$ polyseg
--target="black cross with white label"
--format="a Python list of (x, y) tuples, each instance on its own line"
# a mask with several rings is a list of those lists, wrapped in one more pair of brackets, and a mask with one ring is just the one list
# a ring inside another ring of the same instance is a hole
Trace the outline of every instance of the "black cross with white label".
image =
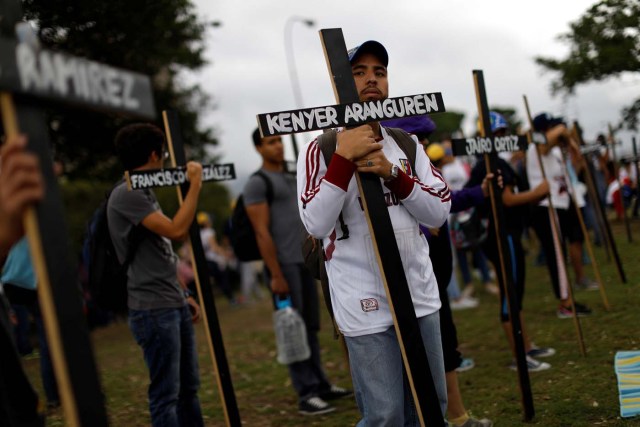
[[(499, 264), (496, 269), (506, 297), (513, 338), (522, 404), (524, 411), (523, 417), (526, 422), (533, 419), (535, 413), (523, 337), (522, 329), (518, 307), (519, 305), (517, 294), (513, 281), (511, 256), (504, 256), (509, 246), (507, 235), (505, 231), (505, 219), (501, 193), (497, 179), (492, 179), (489, 191), (495, 236), (498, 252)], [(496, 144), (498, 138), (492, 137), (489, 109), (482, 70), (473, 70), (473, 77), (480, 124), (480, 136), (471, 142), (474, 151), (480, 150), (483, 155), (487, 173), (493, 173), (497, 178), (497, 152), (502, 151), (512, 151), (504, 148), (513, 148), (519, 145), (517, 141), (509, 144)], [(512, 141), (511, 137), (506, 137)]]
[(263, 137), (344, 127), (356, 127), (371, 122), (395, 119), (445, 111), (444, 105), (441, 93), (437, 92), (372, 101), (361, 102), (357, 101), (328, 106), (263, 114), (257, 116), (259, 129)]
[(150, 80), (146, 76), (84, 59), (40, 49), (37, 40), (26, 23), (22, 23), (22, 34), (31, 37), (31, 43), (14, 39), (14, 25), (22, 19), (19, 2), (3, 1), (0, 5), (2, 36), (0, 40), (0, 106), (4, 128), (7, 136), (11, 137), (23, 132), (29, 136), (27, 149), (38, 156), (47, 191), (42, 201), (28, 211), (25, 216), (25, 228), (31, 251), (31, 257), (37, 278), (39, 300), (61, 398), (66, 424), (72, 426), (108, 426), (108, 420), (80, 293), (77, 286), (77, 271), (71, 258), (59, 187), (53, 172), (48, 130), (42, 109), (44, 105), (72, 104), (81, 107), (153, 120), (155, 113)]
[[(240, 427), (242, 425), (220, 328), (214, 296), (200, 234), (200, 228), (194, 219), (189, 229), (190, 244), (192, 263), (195, 267), (195, 280), (204, 320), (204, 325), (207, 332), (207, 340), (220, 395), (222, 400), (226, 426)], [(163, 111), (163, 118), (172, 165), (184, 170), (186, 163), (185, 151), (177, 113), (173, 111)], [(178, 187), (179, 200), (181, 205), (189, 189), (189, 184), (185, 179)]]

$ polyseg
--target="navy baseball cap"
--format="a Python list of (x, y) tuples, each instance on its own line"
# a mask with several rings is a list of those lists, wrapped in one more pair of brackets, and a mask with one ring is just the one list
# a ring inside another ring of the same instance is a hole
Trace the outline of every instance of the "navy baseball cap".
[(564, 124), (564, 119), (561, 117), (554, 117), (548, 113), (541, 113), (536, 116), (533, 120), (533, 124), (534, 130), (540, 132), (544, 132), (553, 127), (560, 124)]
[(420, 115), (418, 116), (406, 117), (404, 118), (389, 120), (382, 122), (381, 124), (386, 127), (400, 128), (408, 133), (417, 134), (424, 134), (428, 135), (436, 130), (436, 126), (432, 119), (431, 119), (426, 115)]
[(388, 65), (388, 54), (386, 50), (382, 44), (374, 40), (370, 40), (365, 42), (360, 45), (353, 48), (348, 51), (348, 57), (351, 64), (359, 56), (365, 53), (369, 53), (377, 57), (382, 63), (386, 68)]

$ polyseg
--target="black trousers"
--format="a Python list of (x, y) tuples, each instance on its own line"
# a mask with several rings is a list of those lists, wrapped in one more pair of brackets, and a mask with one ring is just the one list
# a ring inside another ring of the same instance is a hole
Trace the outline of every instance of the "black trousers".
[(4, 296), (0, 294), (0, 423), (4, 426), (29, 427), (44, 426), (44, 419), (38, 412), (38, 397), (31, 385), (24, 371), (13, 339), (12, 328), (9, 318), (9, 308), (8, 303)]

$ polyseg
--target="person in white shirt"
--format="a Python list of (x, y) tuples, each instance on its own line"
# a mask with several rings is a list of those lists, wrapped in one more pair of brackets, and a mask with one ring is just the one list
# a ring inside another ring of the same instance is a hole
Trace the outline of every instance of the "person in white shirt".
[[(541, 183), (543, 179), (535, 148), (539, 149), (543, 166), (550, 189), (549, 193), (560, 227), (560, 238), (563, 249), (562, 255), (556, 253), (548, 210), (549, 201), (546, 197), (535, 207), (532, 216), (532, 225), (543, 248), (555, 295), (559, 302), (557, 313), (558, 318), (572, 318), (571, 303), (566, 276), (559, 268), (557, 257), (564, 256), (564, 239), (569, 241), (569, 255), (575, 274), (577, 284), (589, 289), (596, 287), (585, 275), (582, 259), (582, 248), (584, 239), (575, 207), (570, 195), (571, 179), (567, 174), (561, 150), (561, 145), (567, 149), (577, 170), (581, 167), (578, 147), (561, 118), (553, 117), (546, 112), (536, 116), (533, 121), (535, 131), (545, 133), (547, 144), (530, 145), (527, 151), (527, 174), (530, 187), (534, 188)], [(588, 315), (592, 312), (587, 306), (575, 302), (576, 312), (580, 317)]]
[[(309, 233), (322, 240), (335, 320), (346, 341), (358, 406), (363, 417), (358, 425), (418, 425), (410, 391), (403, 377), (402, 358), (391, 315), (356, 182), (355, 172), (374, 173), (380, 177), (388, 209), (422, 335), (443, 416), (447, 406), (446, 390), (439, 323), (440, 302), (436, 280), (429, 259), (429, 245), (419, 229), (420, 224), (435, 228), (442, 226), (449, 214), (451, 194), (441, 174), (432, 166), (423, 149), (416, 149), (415, 166), (410, 168), (404, 152), (380, 124), (374, 123), (338, 132), (336, 150), (327, 168), (316, 139), (306, 145), (299, 156), (297, 168), (298, 206), (303, 223)], [(388, 57), (386, 49), (377, 41), (368, 41), (348, 52), (353, 75), (361, 101), (383, 100), (388, 97), (387, 65)], [(349, 232), (348, 238), (344, 238), (338, 219), (340, 212)]]

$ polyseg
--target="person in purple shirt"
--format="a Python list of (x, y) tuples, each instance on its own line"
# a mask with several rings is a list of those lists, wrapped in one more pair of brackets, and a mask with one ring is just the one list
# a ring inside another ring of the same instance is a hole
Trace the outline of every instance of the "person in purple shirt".
[[(446, 221), (443, 226), (438, 229), (429, 229), (421, 224), (420, 229), (428, 240), (430, 249), (429, 254), (438, 285), (439, 294), (442, 305), (440, 309), (440, 327), (444, 359), (447, 390), (448, 405), (447, 409), (449, 421), (452, 426), (475, 427), (490, 427), (494, 424), (486, 418), (478, 420), (470, 416), (464, 406), (458, 383), (457, 373), (456, 369), (461, 366), (463, 359), (458, 347), (457, 331), (454, 323), (447, 293), (447, 288), (453, 272), (453, 260), (448, 225)], [(451, 208), (451, 213), (457, 212), (483, 204), (488, 191), (488, 184), (493, 175), (487, 175), (483, 183), (472, 188), (467, 188), (457, 191), (452, 191)], [(400, 128), (416, 136), (425, 148), (428, 143), (428, 137), (435, 129), (435, 124), (428, 116), (416, 116), (412, 117), (384, 122), (383, 126)], [(429, 157), (436, 168), (441, 158)]]

